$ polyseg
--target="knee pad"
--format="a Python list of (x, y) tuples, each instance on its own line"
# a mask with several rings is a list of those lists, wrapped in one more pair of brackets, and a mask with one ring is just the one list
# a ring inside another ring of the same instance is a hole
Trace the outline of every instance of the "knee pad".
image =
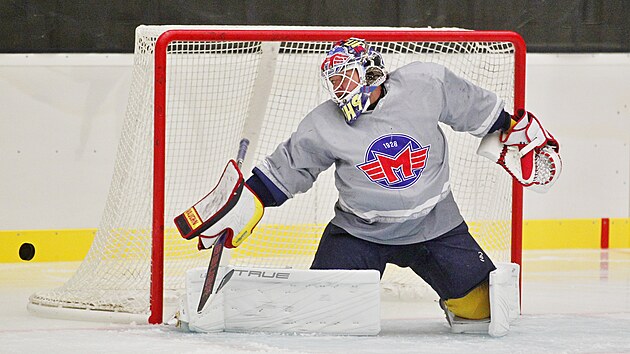
[(450, 311), (455, 315), (462, 318), (475, 320), (487, 318), (490, 316), (489, 284), (487, 279), (486, 279), (462, 298), (446, 299), (444, 302), (448, 309)]

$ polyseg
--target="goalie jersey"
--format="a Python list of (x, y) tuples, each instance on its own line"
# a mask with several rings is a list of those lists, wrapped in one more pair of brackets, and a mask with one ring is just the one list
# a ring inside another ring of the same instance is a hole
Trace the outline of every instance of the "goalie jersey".
[(338, 106), (329, 100), (316, 107), (302, 120), (296, 131), (256, 168), (289, 198), (310, 188), (320, 173), (335, 164), (335, 182), (339, 195), (332, 223), (356, 237), (381, 244), (411, 244), (436, 238), (462, 223), (463, 219), (452, 195), (449, 180), (448, 151), (446, 138), (438, 122), (446, 124), (457, 130), (481, 137), (487, 133), (502, 111), (504, 104), (495, 94), (458, 77), (445, 67), (435, 64), (415, 62), (391, 72), (384, 84), (386, 94), (371, 111), (367, 111), (352, 125), (346, 124)]

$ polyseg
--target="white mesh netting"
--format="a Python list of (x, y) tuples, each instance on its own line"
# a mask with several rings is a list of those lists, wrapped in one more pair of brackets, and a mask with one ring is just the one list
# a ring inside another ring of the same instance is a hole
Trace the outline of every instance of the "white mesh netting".
[[(168, 46), (167, 61), (166, 145), (164, 283), (166, 307), (182, 291), (185, 270), (206, 265), (211, 252), (197, 252), (196, 241), (184, 241), (173, 227), (173, 218), (195, 203), (214, 186), (228, 159), (235, 157), (241, 136), (246, 136), (251, 142), (244, 169), (246, 177), (250, 168), (290, 135), (302, 117), (315, 106), (328, 98), (319, 82), (319, 66), (331, 43), (301, 39), (296, 41), (270, 42), (248, 41), (174, 41)], [(31, 295), (29, 306), (64, 311), (68, 309), (103, 311), (147, 317), (150, 312), (151, 237), (153, 190), (154, 50), (157, 37), (170, 27), (163, 26), (142, 26), (137, 29), (132, 86), (107, 204), (92, 247), (75, 275), (60, 288)], [(269, 208), (254, 234), (240, 247), (231, 253), (231, 264), (276, 267), (308, 268), (323, 228), (333, 215), (333, 205), (337, 198), (331, 169), (322, 174), (312, 190), (289, 201), (279, 208)], [(501, 169), (475, 154), (479, 139), (463, 133), (455, 133), (444, 126), (449, 141), (452, 186), (455, 196), (474, 236), (495, 261), (508, 261), (510, 257), (511, 179)], [(441, 63), (463, 77), (498, 94), (511, 110), (514, 99), (514, 46), (508, 42), (398, 42), (392, 35), (391, 42), (371, 42), (381, 52), (389, 71), (415, 60)], [(395, 267), (387, 271), (382, 283), (389, 293), (425, 291), (421, 281), (412, 274)]]

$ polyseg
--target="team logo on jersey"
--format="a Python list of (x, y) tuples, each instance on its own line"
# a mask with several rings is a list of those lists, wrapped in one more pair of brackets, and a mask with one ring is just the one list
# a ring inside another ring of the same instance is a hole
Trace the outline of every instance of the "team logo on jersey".
[(423, 147), (416, 140), (409, 136), (402, 134), (392, 134), (380, 137), (371, 143), (366, 152), (364, 163), (356, 165), (371, 181), (389, 189), (403, 189), (412, 185), (420, 178), (425, 166), (429, 151), (430, 145)]

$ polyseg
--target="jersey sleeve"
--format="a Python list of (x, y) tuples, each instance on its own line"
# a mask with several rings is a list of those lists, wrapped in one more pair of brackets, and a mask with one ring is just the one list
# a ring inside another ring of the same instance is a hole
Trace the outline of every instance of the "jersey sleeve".
[(335, 161), (319, 129), (315, 126), (313, 117), (307, 115), (298, 128), (289, 138), (278, 146), (275, 151), (266, 157), (256, 168), (288, 198), (293, 198), (296, 194), (305, 192), (310, 189), (320, 173), (329, 168)]
[(251, 175), (246, 182), (247, 184), (258, 197), (262, 203), (264, 207), (281, 206), (288, 198), (282, 191), (257, 168), (254, 168)]
[(468, 81), (456, 75), (448, 69), (444, 68), (442, 80), (444, 99), (444, 104), (442, 113), (439, 120), (444, 123), (450, 126), (457, 131), (468, 132), (477, 137), (481, 137), (487, 134), (490, 129), (497, 120), (504, 107), (504, 101), (492, 92), (475, 85)]

